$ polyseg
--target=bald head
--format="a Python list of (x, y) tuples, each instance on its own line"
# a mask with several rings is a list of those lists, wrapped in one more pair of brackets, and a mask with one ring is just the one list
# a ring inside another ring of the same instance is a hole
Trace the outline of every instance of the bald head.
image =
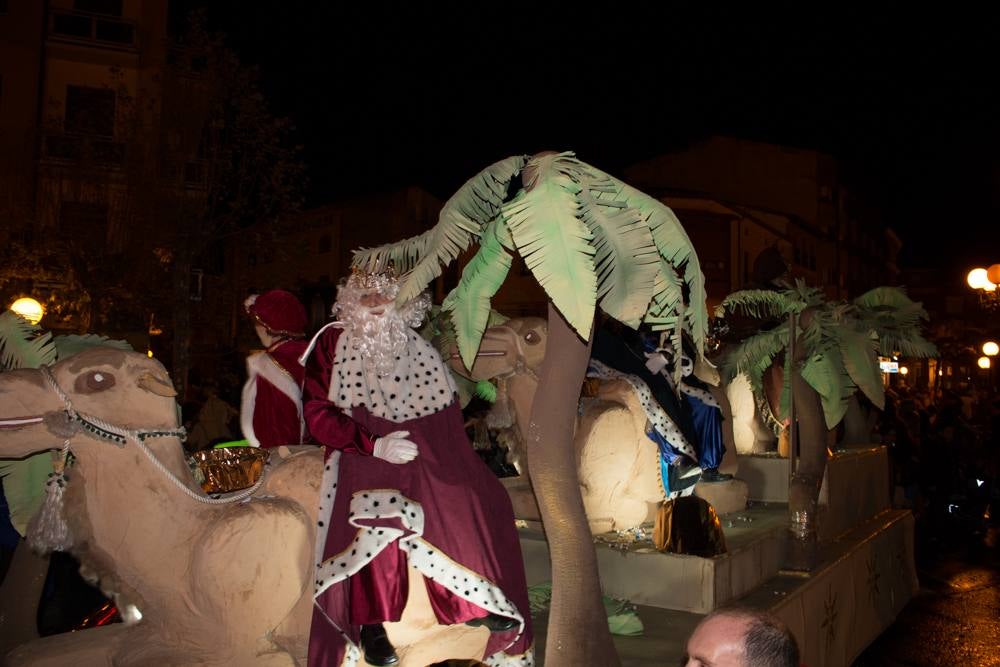
[(686, 667), (799, 667), (799, 653), (795, 639), (785, 625), (773, 615), (763, 611), (747, 609), (726, 609), (714, 612), (705, 618), (695, 630), (688, 642)]

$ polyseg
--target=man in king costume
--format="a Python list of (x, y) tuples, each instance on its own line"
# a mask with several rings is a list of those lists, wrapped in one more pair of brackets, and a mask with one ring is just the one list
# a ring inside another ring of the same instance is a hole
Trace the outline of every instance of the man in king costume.
[(314, 610), (309, 650), (309, 665), (356, 665), (363, 654), (369, 664), (390, 665), (398, 659), (381, 623), (399, 621), (408, 596), (408, 565), (421, 572), (438, 623), (484, 625), (491, 631), (483, 661), (490, 666), (534, 665), (531, 625), (523, 563), (510, 500), (499, 481), (474, 452), (466, 436), (451, 376), (436, 350), (414, 331), (431, 305), (426, 293), (399, 307), (394, 302), (399, 286), (391, 273), (363, 274), (356, 272), (340, 284), (334, 312), (337, 319), (317, 333), (305, 354), (304, 415), (311, 437), (327, 448), (318, 519)]
[(307, 345), (305, 340), (306, 312), (301, 302), (290, 292), (275, 289), (246, 299), (245, 309), (254, 322), (256, 333), (266, 350), (250, 355), (247, 360), (248, 377), (242, 392), (240, 419), (243, 434), (250, 444), (257, 447), (273, 447), (299, 444), (304, 441), (305, 427), (302, 411), (302, 398), (301, 389), (305, 372), (299, 360)]

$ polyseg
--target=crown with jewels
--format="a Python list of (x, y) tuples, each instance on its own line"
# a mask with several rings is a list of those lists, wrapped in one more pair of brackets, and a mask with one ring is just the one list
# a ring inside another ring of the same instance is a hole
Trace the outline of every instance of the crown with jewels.
[(399, 279), (393, 263), (390, 262), (385, 268), (378, 270), (365, 270), (356, 266), (352, 268), (351, 274), (347, 281), (347, 286), (351, 288), (366, 290), (373, 290), (381, 292), (398, 285)]

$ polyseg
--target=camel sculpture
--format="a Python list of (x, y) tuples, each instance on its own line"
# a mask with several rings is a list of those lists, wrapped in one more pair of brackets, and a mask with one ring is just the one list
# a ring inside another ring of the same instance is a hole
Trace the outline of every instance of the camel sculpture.
[[(586, 403), (576, 425), (575, 444), (581, 490), (589, 525), (593, 534), (630, 528), (654, 520), (658, 506), (665, 498), (661, 479), (658, 447), (645, 434), (646, 417), (631, 386), (624, 379), (599, 382), (596, 399)], [(513, 318), (486, 330), (472, 369), (466, 369), (457, 354), (450, 355), (450, 363), (454, 371), (473, 380), (497, 379), (500, 389), (498, 401), (509, 401), (515, 422), (522, 428), (528, 423), (532, 402), (538, 387), (538, 371), (545, 355), (547, 336), (546, 320), (534, 317)], [(529, 463), (517, 447), (515, 437), (510, 459), (521, 474), (517, 477), (501, 478), (510, 494), (517, 519), (540, 521), (539, 512), (528, 478)]]
[[(314, 530), (323, 462), (321, 450), (312, 447), (281, 452), (252, 496), (240, 503), (206, 503), (187, 466), (179, 438), (175, 391), (163, 366), (142, 354), (94, 347), (44, 369), (0, 372), (0, 458), (20, 458), (37, 451), (62, 448), (66, 441), (76, 461), (68, 471), (63, 511), (73, 537), (71, 551), (82, 562), (81, 572), (114, 598), (127, 622), (33, 641), (8, 652), (4, 665), (227, 665), (280, 666), (305, 664), (312, 600)], [(484, 628), (436, 625), (422, 586), (414, 584), (403, 620), (386, 626), (401, 656), (400, 665), (424, 665), (445, 658), (481, 658), (489, 632)]]

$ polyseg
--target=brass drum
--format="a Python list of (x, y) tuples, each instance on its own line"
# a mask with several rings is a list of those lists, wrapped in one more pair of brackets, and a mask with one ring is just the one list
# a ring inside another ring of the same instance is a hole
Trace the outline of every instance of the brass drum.
[(193, 456), (204, 478), (200, 485), (206, 493), (224, 493), (236, 491), (253, 486), (261, 477), (270, 453), (269, 450), (255, 447), (229, 447), (195, 452)]

